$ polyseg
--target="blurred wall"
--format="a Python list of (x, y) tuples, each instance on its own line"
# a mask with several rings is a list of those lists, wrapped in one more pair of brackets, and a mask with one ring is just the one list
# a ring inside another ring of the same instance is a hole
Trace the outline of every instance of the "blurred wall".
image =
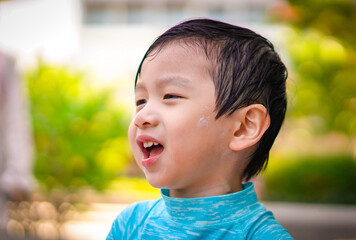
[(16, 56), (22, 65), (33, 64), (38, 56), (42, 56), (45, 59), (54, 62), (66, 62), (71, 60), (79, 50), (80, 29), (81, 19), (80, 2), (77, 0), (15, 0), (11, 1), (4, 1), (0, 2), (0, 48)]
[(265, 23), (267, 16), (267, 10), (276, 0), (263, 1), (259, 0), (246, 0), (238, 1), (230, 0), (218, 1), (171, 1), (155, 0), (151, 1), (139, 0), (135, 1), (123, 0), (14, 0), (0, 2), (0, 48), (16, 56), (22, 66), (33, 65), (39, 57), (48, 62), (65, 63), (88, 69), (98, 76), (102, 82), (111, 82), (121, 76), (133, 75), (145, 51), (152, 41), (164, 30), (170, 26), (188, 18), (197, 17), (209, 17), (253, 28), (271, 38), (277, 39)]

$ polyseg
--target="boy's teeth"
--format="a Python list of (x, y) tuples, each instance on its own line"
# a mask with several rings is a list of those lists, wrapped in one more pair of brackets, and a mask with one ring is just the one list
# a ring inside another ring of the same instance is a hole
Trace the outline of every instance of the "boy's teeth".
[(150, 141), (148, 142), (144, 142), (143, 145), (146, 149), (147, 148), (154, 146), (152, 145), (156, 146), (160, 143)]
[(150, 141), (151, 142), (144, 142), (143, 145), (145, 148), (151, 147), (154, 143)]

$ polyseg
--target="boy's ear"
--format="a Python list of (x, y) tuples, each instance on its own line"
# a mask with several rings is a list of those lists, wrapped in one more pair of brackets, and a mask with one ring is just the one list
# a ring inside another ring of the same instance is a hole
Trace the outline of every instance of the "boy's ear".
[(263, 135), (270, 125), (270, 117), (266, 109), (263, 105), (259, 104), (253, 104), (246, 107), (236, 110), (231, 117), (234, 118), (235, 123), (234, 126), (234, 133), (230, 142), (229, 146), (231, 150), (236, 151), (240, 151), (254, 145), (259, 142)]

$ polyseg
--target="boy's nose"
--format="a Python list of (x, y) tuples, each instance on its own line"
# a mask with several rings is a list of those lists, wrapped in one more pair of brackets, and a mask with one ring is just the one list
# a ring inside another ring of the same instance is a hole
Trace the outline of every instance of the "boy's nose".
[(134, 123), (136, 127), (140, 128), (144, 128), (148, 127), (155, 126), (158, 124), (158, 120), (157, 113), (149, 106), (147, 105), (141, 109), (135, 116), (134, 119)]

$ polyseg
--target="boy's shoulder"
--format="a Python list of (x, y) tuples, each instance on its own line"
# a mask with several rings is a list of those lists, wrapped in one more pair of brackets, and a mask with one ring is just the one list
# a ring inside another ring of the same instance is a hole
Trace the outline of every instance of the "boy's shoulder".
[(141, 201), (128, 205), (122, 212), (118, 214), (111, 227), (111, 229), (107, 237), (107, 240), (116, 239), (124, 239), (127, 237), (127, 233), (134, 234), (130, 231), (135, 231), (135, 229), (139, 229), (138, 225), (143, 224), (148, 216), (155, 207), (156, 206), (161, 203), (162, 199), (157, 200)]
[(256, 204), (259, 206), (257, 211), (251, 210), (245, 218), (240, 219), (245, 222), (245, 226), (244, 233), (246, 239), (256, 240), (260, 239), (261, 240), (286, 239), (294, 239), (290, 235), (288, 231), (276, 220), (272, 212), (265, 209), (264, 205), (260, 203)]
[(149, 200), (136, 202), (129, 205), (118, 215), (117, 219), (121, 218), (125, 220), (126, 221), (130, 218), (132, 218), (135, 222), (143, 218), (154, 209), (154, 207), (158, 205), (162, 200), (163, 199), (159, 199), (155, 200)]
[(117, 237), (124, 233), (129, 229), (136, 229), (138, 224), (143, 224), (145, 220), (154, 208), (157, 205), (161, 203), (162, 199), (157, 200), (141, 201), (130, 204), (125, 209), (120, 212), (114, 221), (111, 227), (111, 230), (107, 238), (108, 239), (118, 239)]

